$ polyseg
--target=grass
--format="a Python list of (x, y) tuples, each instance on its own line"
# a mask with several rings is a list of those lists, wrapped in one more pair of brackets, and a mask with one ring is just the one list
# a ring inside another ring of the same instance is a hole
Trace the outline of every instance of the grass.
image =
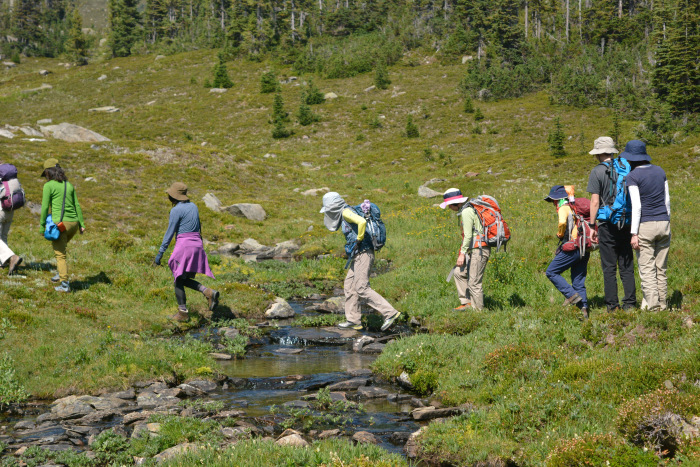
[[(573, 184), (582, 196), (594, 159), (586, 153), (595, 138), (612, 131), (612, 114), (605, 109), (578, 109), (551, 105), (545, 92), (507, 101), (478, 103), (485, 117), (478, 135), (456, 87), (465, 70), (460, 66), (397, 64), (391, 68), (392, 85), (387, 91), (363, 91), (373, 83), (371, 74), (335, 80), (312, 77), (322, 92), (334, 91), (340, 97), (313, 107), (322, 120), (305, 128), (292, 123), (294, 137), (273, 141), (269, 121), (273, 96), (259, 93), (260, 77), (270, 64), (238, 61), (227, 64), (236, 85), (224, 94), (211, 94), (199, 84), (209, 77), (216, 60), (215, 51), (197, 51), (154, 61), (153, 55), (118, 59), (67, 70), (50, 60), (29, 58), (16, 68), (0, 71), (0, 123), (19, 125), (47, 118), (79, 124), (112, 138), (112, 142), (94, 145), (0, 139), (0, 159), (17, 164), (29, 200), (39, 202), (41, 164), (48, 156), (57, 156), (77, 190), (89, 230), (68, 244), (68, 258), (74, 294), (55, 295), (48, 280), (54, 265), (49, 244), (39, 236), (38, 219), (25, 208), (16, 213), (9, 244), (24, 257), (23, 278), (0, 278), (0, 318), (4, 347), (13, 363), (14, 378), (33, 396), (46, 397), (124, 387), (136, 380), (158, 377), (185, 379), (210, 375), (217, 369), (206, 344), (160, 338), (184, 331), (165, 319), (175, 308), (170, 271), (150, 266), (166, 227), (169, 207), (164, 191), (174, 180), (188, 183), (192, 199), (198, 203), (209, 252), (219, 244), (253, 238), (266, 245), (297, 238), (306, 252), (331, 253), (328, 259), (252, 264), (230, 259), (212, 260), (216, 279), (203, 278), (204, 284), (222, 291), (220, 312), (228, 317), (259, 319), (274, 296), (290, 297), (330, 291), (343, 281), (342, 235), (324, 229), (318, 197), (300, 195), (307, 189), (328, 186), (354, 204), (368, 198), (381, 207), (389, 241), (378, 257), (391, 259), (391, 270), (372, 279), (372, 286), (403, 312), (422, 321), (431, 334), (414, 336), (389, 345), (374, 368), (391, 379), (406, 370), (418, 391), (438, 398), (447, 404), (474, 403), (482, 415), (431, 426), (421, 438), (422, 452), (434, 462), (466, 463), (496, 456), (528, 465), (543, 464), (550, 453), (587, 432), (596, 437), (618, 432), (614, 421), (625, 401), (659, 390), (668, 379), (684, 396), (700, 397), (692, 383), (700, 378), (700, 268), (700, 240), (693, 216), (700, 197), (697, 181), (700, 136), (685, 136), (677, 145), (648, 148), (653, 160), (667, 171), (671, 191), (673, 240), (669, 257), (670, 312), (604, 313), (602, 276), (597, 252), (591, 257), (587, 283), (592, 319), (583, 324), (577, 311), (560, 307), (563, 299), (543, 274), (556, 246), (554, 210), (542, 200), (553, 184)], [(460, 239), (454, 215), (415, 195), (419, 186), (432, 178), (443, 179), (430, 186), (439, 192), (455, 186), (471, 197), (485, 192), (498, 198), (513, 235), (507, 251), (492, 254), (485, 276), (486, 311), (478, 314), (453, 313), (457, 292), (444, 279), (455, 259)], [(250, 202), (262, 204), (269, 216), (261, 223), (207, 210), (199, 200), (209, 191), (225, 203)], [(550, 157), (546, 140), (558, 116), (565, 134), (566, 158)], [(204, 319), (212, 318), (202, 297), (188, 290), (189, 308)], [(281, 86), (287, 110), (299, 108), (299, 88), (292, 84)], [(403, 138), (408, 114), (420, 128), (420, 138)], [(622, 141), (632, 139), (637, 121), (621, 120)], [(87, 113), (88, 108), (114, 104), (122, 110), (112, 114)], [(26, 95), (19, 92), (46, 82), (54, 88)], [(277, 75), (282, 79), (293, 73), (280, 64)], [(201, 456), (214, 463), (219, 453), (208, 451)], [(41, 79), (39, 68), (55, 72)], [(618, 437), (606, 445), (617, 450)]]

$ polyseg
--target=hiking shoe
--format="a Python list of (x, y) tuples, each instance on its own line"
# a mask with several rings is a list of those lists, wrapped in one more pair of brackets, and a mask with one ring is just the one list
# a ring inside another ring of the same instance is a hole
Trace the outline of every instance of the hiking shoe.
[(398, 312), (393, 316), (384, 320), (384, 322), (381, 327), (381, 331), (385, 331), (389, 329), (394, 323), (395, 321), (401, 317), (401, 314), (402, 313)]
[(208, 307), (209, 311), (214, 311), (215, 308), (218, 304), (219, 297), (220, 293), (218, 291), (208, 288), (207, 288), (203, 293), (206, 298), (207, 298), (208, 302)]
[(17, 255), (13, 255), (9, 260), (8, 272), (8, 276), (12, 275), (15, 271), (18, 266), (22, 263), (23, 259)]
[(57, 274), (51, 278), (51, 282), (57, 283), (60, 282), (60, 277), (59, 273), (55, 273)]
[(582, 308), (583, 318), (585, 320), (589, 319), (589, 317), (590, 317), (588, 308), (584, 308), (586, 307)]
[(471, 303), (469, 302), (470, 303), (463, 304), (453, 309), (455, 311), (463, 311), (468, 309), (472, 307)]
[(62, 281), (60, 285), (55, 287), (55, 291), (59, 292), (63, 292), (66, 293), (70, 292), (70, 288), (69, 283), (68, 281)]
[(340, 328), (347, 329), (351, 329), (359, 331), (363, 329), (362, 323), (358, 324), (347, 321), (345, 322), (339, 323), (337, 326)]
[(171, 320), (179, 322), (185, 322), (189, 321), (190, 317), (189, 312), (185, 311), (178, 310), (176, 313), (168, 317)]
[(582, 297), (577, 293), (575, 293), (575, 294), (568, 298), (564, 301), (564, 306), (573, 305), (581, 301)]

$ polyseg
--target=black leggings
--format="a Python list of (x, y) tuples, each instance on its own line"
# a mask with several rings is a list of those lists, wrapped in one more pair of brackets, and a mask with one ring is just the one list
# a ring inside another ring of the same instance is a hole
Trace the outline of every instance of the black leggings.
[(186, 303), (186, 296), (184, 288), (185, 287), (195, 290), (200, 291), (201, 284), (193, 279), (197, 273), (186, 273), (176, 279), (174, 285), (175, 292), (176, 298), (178, 305), (184, 306)]

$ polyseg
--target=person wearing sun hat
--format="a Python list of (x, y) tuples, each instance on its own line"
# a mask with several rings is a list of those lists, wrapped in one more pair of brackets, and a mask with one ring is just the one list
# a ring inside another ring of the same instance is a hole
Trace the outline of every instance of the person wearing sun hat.
[[(569, 195), (563, 185), (554, 185), (544, 200), (553, 204), (558, 214), (558, 224), (557, 237), (562, 241), (556, 251), (555, 256), (546, 269), (546, 276), (565, 298), (563, 306), (576, 305), (582, 310), (584, 319), (588, 319), (589, 315), (586, 288), (585, 284), (587, 273), (587, 267), (590, 255), (588, 251), (582, 256), (577, 244), (578, 232), (574, 221), (572, 208), (569, 202), (574, 197)], [(570, 270), (571, 278), (571, 285), (566, 281), (562, 275), (566, 270)]]
[(458, 188), (450, 188), (443, 195), (443, 202), (439, 205), (443, 209), (448, 208), (456, 212), (458, 216), (463, 240), (458, 255), (453, 275), (458, 294), (460, 305), (453, 310), (460, 311), (469, 309), (482, 310), (484, 305), (483, 290), (482, 284), (486, 266), (491, 252), (490, 246), (485, 242), (481, 242), (474, 237), (474, 233), (483, 234), (483, 226), (474, 208), (468, 203), (469, 198), (464, 196)]
[[(636, 290), (634, 272), (634, 254), (630, 243), (631, 239), (630, 225), (619, 227), (615, 223), (604, 221), (599, 221), (597, 233), (593, 228), (593, 241), (598, 240), (603, 276), (605, 302), (608, 312), (619, 308), (617, 277), (618, 268), (624, 291), (622, 303), (623, 310), (636, 308)], [(609, 174), (609, 169), (613, 156), (619, 152), (616, 148), (612, 138), (603, 136), (596, 139), (594, 143), (594, 147), (589, 153), (597, 158), (599, 164), (594, 167), (590, 174), (587, 187), (587, 191), (591, 194), (590, 205), (591, 217), (595, 217), (601, 206), (609, 206), (613, 204), (615, 194), (612, 188), (613, 184)]]
[(670, 217), (670, 197), (668, 183), (665, 172), (661, 167), (651, 164), (651, 157), (647, 154), (645, 142), (633, 140), (627, 143), (625, 150), (621, 155), (631, 164), (632, 170), (626, 179), (632, 204), (631, 237), (631, 246), (637, 253), (638, 267), (643, 297), (642, 308), (666, 310), (667, 306), (666, 300), (667, 294), (667, 260), (671, 240)]
[(48, 158), (43, 165), (42, 176), (48, 179), (43, 188), (42, 204), (40, 222), (42, 235), (44, 235), (46, 220), (50, 210), (54, 224), (62, 221), (65, 228), (60, 234), (58, 239), (51, 241), (57, 264), (57, 274), (51, 278), (51, 282), (61, 282), (54, 289), (58, 292), (70, 292), (70, 287), (66, 253), (67, 245), (77, 232), (82, 234), (86, 231), (82, 211), (74, 187), (68, 180), (64, 172), (56, 158)]
[(188, 321), (190, 316), (186, 304), (185, 287), (201, 292), (207, 300), (209, 310), (213, 311), (218, 303), (220, 292), (206, 287), (194, 280), (197, 273), (202, 273), (214, 278), (209, 266), (207, 256), (204, 250), (201, 234), (201, 225), (197, 206), (191, 202), (187, 194), (188, 188), (184, 183), (174, 182), (166, 192), (170, 201), (173, 206), (170, 213), (168, 226), (158, 253), (154, 261), (154, 265), (160, 265), (162, 257), (175, 235), (176, 243), (169, 260), (168, 265), (173, 273), (175, 294), (178, 305), (178, 311), (169, 318), (178, 321)]

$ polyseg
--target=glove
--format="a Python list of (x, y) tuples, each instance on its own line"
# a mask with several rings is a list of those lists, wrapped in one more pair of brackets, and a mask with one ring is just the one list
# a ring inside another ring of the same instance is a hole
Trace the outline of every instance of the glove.
[(154, 265), (161, 265), (161, 260), (163, 255), (164, 254), (159, 252), (155, 258), (154, 261)]

